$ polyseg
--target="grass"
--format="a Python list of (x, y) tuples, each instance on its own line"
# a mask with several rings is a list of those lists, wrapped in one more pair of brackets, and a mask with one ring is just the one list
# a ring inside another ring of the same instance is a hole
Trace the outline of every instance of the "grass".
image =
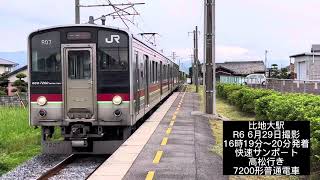
[[(217, 98), (217, 106), (216, 106), (218, 114), (223, 116), (231, 120), (246, 121), (251, 121), (255, 120), (255, 116), (251, 114), (245, 113), (242, 112), (238, 110), (238, 108), (229, 104), (224, 100), (220, 98)], [(213, 118), (210, 122), (213, 135), (215, 139), (216, 143), (212, 148), (212, 151), (222, 157), (223, 155), (223, 122), (219, 120), (214, 120)]]
[(16, 167), (18, 165), (36, 155), (40, 153), (40, 142), (41, 138), (40, 129), (34, 129), (29, 126), (28, 117), (28, 111), (22, 108), (18, 108), (0, 107), (0, 175), (1, 175)]
[(217, 98), (217, 113), (231, 120), (244, 121), (251, 121), (255, 120), (255, 116), (254, 114), (250, 114), (242, 112), (236, 107), (229, 104), (228, 103), (226, 100), (219, 98)]

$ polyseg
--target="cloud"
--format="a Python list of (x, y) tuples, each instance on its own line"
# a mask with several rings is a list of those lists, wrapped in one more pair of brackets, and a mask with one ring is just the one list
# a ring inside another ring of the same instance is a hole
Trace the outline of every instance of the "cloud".
[(245, 48), (233, 46), (218, 45), (216, 49), (216, 53), (217, 59), (221, 60), (230, 59), (237, 59), (239, 60), (244, 59), (248, 57), (249, 50)]
[[(232, 60), (263, 59), (265, 49), (270, 50), (270, 61), (279, 62), (286, 62), (289, 56), (293, 54), (309, 51), (312, 43), (320, 43), (320, 36), (316, 36), (320, 30), (320, 24), (316, 23), (320, 17), (318, 10), (320, 4), (320, 0), (310, 0), (306, 1), (296, 0), (270, 0), (266, 1), (248, 0), (222, 0), (216, 2), (216, 13), (217, 49), (216, 56), (218, 61)], [(135, 18), (140, 28), (131, 28), (135, 33), (140, 32), (142, 28), (145, 32), (156, 32), (161, 34), (160, 47), (169, 55), (175, 50), (179, 56), (188, 59), (193, 47), (192, 38), (187, 33), (192, 31), (197, 24), (201, 33), (199, 43), (199, 58), (203, 60), (203, 1), (195, 0), (129, 0), (132, 2), (144, 2), (147, 4), (135, 7), (142, 15)], [(15, 0), (0, 0), (0, 20), (2, 23), (0, 30), (0, 51), (9, 51), (26, 50), (26, 39), (29, 32), (42, 27), (60, 24), (72, 24), (74, 21), (74, 0), (33, 0), (29, 1)], [(90, 15), (97, 17), (110, 12), (109, 8), (104, 7), (102, 8), (81, 8), (81, 21), (85, 23)], [(124, 27), (120, 20), (108, 19), (107, 24), (113, 26), (119, 26)], [(83, 4), (105, 3), (105, 0), (82, 0)], [(126, 0), (112, 0), (113, 3), (126, 2)]]

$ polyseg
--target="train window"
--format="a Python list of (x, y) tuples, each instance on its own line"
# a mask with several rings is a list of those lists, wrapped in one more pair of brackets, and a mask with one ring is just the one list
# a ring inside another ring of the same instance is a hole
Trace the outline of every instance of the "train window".
[(141, 77), (142, 80), (143, 78), (143, 71), (144, 67), (143, 69), (143, 63), (140, 63)]
[(90, 79), (91, 77), (91, 64), (90, 51), (84, 50), (80, 51), (69, 51), (68, 54), (68, 77), (71, 79)]
[(153, 71), (154, 79), (154, 84), (156, 81), (156, 62), (154, 62), (154, 73)]
[(61, 65), (60, 44), (60, 33), (56, 31), (45, 33), (44, 33), (36, 35), (32, 38), (31, 43), (31, 66), (32, 72), (60, 72), (61, 70)]
[(57, 72), (61, 71), (61, 61), (60, 52), (56, 52), (40, 51), (33, 51), (32, 54), (32, 71), (35, 72)]
[(153, 65), (151, 61), (149, 66), (150, 68), (148, 69), (150, 69), (149, 73), (150, 71), (149, 75), (150, 73), (150, 80), (151, 84), (153, 81), (153, 68), (152, 70), (153, 66), (151, 65)]
[(128, 52), (127, 48), (100, 48), (98, 51), (98, 61), (100, 69), (100, 70), (105, 71), (127, 71), (128, 69)]
[(163, 78), (165, 81), (166, 77), (166, 65), (163, 65)]
[(156, 63), (155, 70), (156, 68), (155, 74), (155, 78), (156, 76), (155, 81), (158, 82), (158, 62), (156, 62)]

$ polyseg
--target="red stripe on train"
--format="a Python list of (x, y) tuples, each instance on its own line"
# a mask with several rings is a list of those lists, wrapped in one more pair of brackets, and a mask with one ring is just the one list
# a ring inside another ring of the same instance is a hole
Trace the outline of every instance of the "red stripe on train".
[[(98, 94), (97, 96), (97, 100), (100, 101), (112, 101), (113, 97), (117, 95), (121, 97), (123, 100), (124, 101), (129, 101), (130, 99), (130, 95), (127, 93), (114, 93), (112, 94)], [(39, 97), (42, 96), (46, 97), (49, 102), (52, 101), (59, 102), (63, 101), (62, 94), (31, 94), (31, 102), (36, 102)]]
[(61, 102), (62, 100), (62, 94), (31, 94), (31, 97), (30, 95), (31, 102), (36, 102), (38, 98), (38, 97), (42, 96), (46, 97), (47, 101), (54, 101)]
[(121, 97), (123, 101), (130, 101), (130, 94), (126, 93), (115, 93), (111, 94), (98, 94), (97, 96), (97, 100), (100, 101), (112, 101), (113, 97), (118, 95), (119, 96)]

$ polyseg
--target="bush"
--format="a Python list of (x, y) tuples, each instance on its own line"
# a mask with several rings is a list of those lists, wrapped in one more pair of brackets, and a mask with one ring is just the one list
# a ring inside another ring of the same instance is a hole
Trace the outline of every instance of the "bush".
[(260, 89), (255, 89), (249, 88), (245, 86), (233, 84), (219, 84), (217, 87), (217, 95), (222, 98), (227, 99), (230, 104), (235, 105), (243, 111), (246, 112), (250, 113), (254, 113), (255, 107), (255, 101), (260, 98), (262, 97), (271, 95), (276, 93), (275, 91)]
[(320, 166), (320, 96), (305, 94), (291, 93), (281, 94), (277, 92), (269, 90), (261, 89), (254, 89), (239, 85), (219, 84), (217, 87), (217, 95), (220, 97), (228, 100), (228, 102), (240, 108), (243, 112), (255, 113), (256, 117), (256, 120), (275, 121), (310, 121), (311, 127), (311, 166), (313, 171), (319, 170)]
[(233, 91), (238, 90), (246, 87), (244, 86), (233, 84), (220, 84), (220, 82), (217, 86), (217, 96), (227, 99)]

